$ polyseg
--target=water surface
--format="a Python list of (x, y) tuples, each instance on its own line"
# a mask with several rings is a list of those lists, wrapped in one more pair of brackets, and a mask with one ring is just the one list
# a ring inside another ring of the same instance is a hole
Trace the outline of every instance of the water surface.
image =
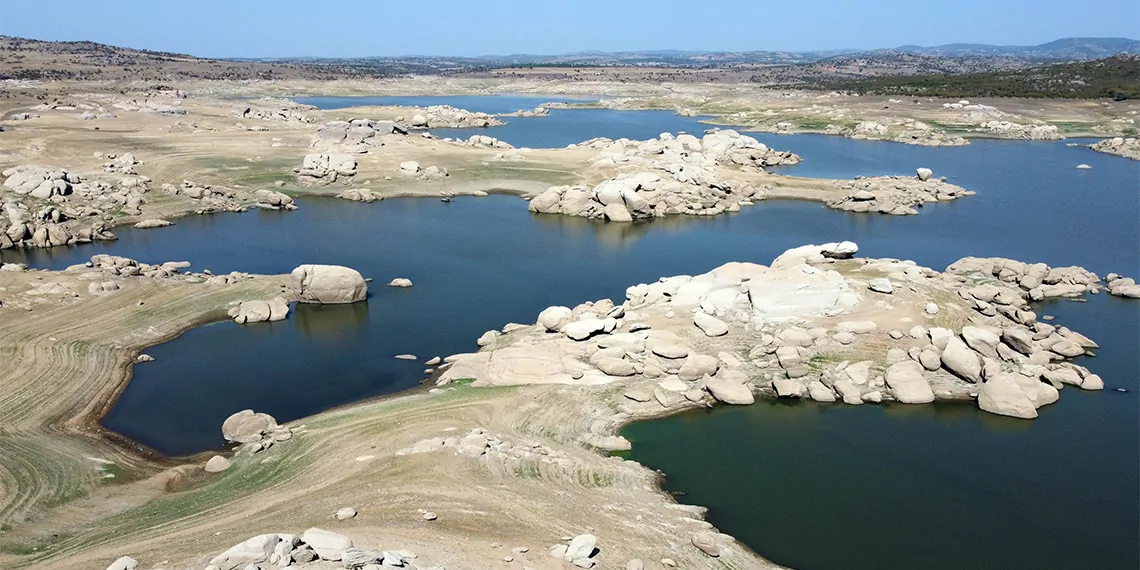
[[(531, 215), (519, 198), (496, 196), (451, 202), (407, 199), (361, 204), (329, 199), (300, 199), (300, 210), (192, 217), (160, 230), (117, 229), (120, 241), (69, 248), (0, 253), (4, 258), (57, 269), (105, 252), (148, 261), (191, 260), (197, 270), (285, 273), (301, 263), (348, 264), (375, 280), (368, 303), (344, 307), (300, 307), (284, 322), (246, 326), (224, 323), (203, 327), (147, 351), (158, 361), (136, 367), (134, 378), (103, 425), (168, 454), (182, 454), (221, 447), (220, 422), (236, 409), (252, 408), (288, 421), (356, 400), (413, 387), (422, 379), (422, 364), (392, 359), (402, 352), (428, 357), (472, 350), (479, 334), (509, 322), (531, 322), (543, 307), (608, 297), (621, 300), (626, 286), (668, 275), (701, 273), (727, 261), (767, 262), (790, 246), (848, 239), (858, 242), (864, 256), (908, 258), (939, 270), (964, 255), (1001, 256), (1140, 276), (1140, 163), (1054, 143), (979, 141), (966, 147), (937, 149), (804, 135), (759, 136), (770, 145), (802, 153), (806, 160), (786, 173), (847, 178), (860, 174), (909, 173), (921, 165), (979, 193), (976, 197), (925, 207), (921, 216), (893, 217), (837, 212), (812, 203), (772, 201), (736, 214), (712, 218), (672, 218), (645, 224), (598, 224), (568, 217)], [(709, 520), (772, 559), (802, 569), (910, 567), (937, 568), (1135, 568), (1140, 547), (1137, 383), (1140, 304), (1101, 296), (1086, 303), (1054, 302), (1039, 310), (1097, 339), (1105, 348), (1086, 364), (1104, 377), (1109, 390), (1094, 395), (1070, 389), (1035, 422), (1017, 422), (980, 413), (971, 406), (824, 407), (776, 403), (695, 413), (628, 427), (635, 458), (669, 473), (668, 488), (686, 491), (683, 500), (712, 507)], [(572, 111), (566, 120), (581, 130), (556, 136), (585, 140), (627, 118), (619, 136), (675, 130), (671, 112)], [(513, 119), (520, 136), (556, 142), (548, 126), (564, 112), (543, 118)], [(381, 286), (394, 277), (410, 277), (416, 286), (400, 291)]]
[(852, 568), (996, 569), (1067, 568), (1131, 569), (1140, 566), (1138, 507), (1140, 503), (1137, 416), (1139, 312), (1134, 301), (1099, 296), (1087, 303), (1049, 302), (1042, 309), (1081, 331), (1099, 331), (1100, 356), (1083, 363), (1110, 379), (1107, 393), (1091, 393), (1069, 388), (1033, 422), (1000, 417), (978, 411), (973, 404), (853, 406), (761, 400), (751, 407), (721, 407), (628, 426), (622, 433), (634, 443), (631, 458), (667, 472), (664, 489), (683, 492), (680, 501), (710, 507), (709, 520), (776, 563), (804, 570), (844, 570)]
[[(712, 126), (700, 122), (701, 118), (681, 117), (671, 111), (621, 111), (602, 109), (551, 109), (547, 117), (504, 117), (505, 125), (481, 129), (429, 129), (433, 135), (443, 138), (468, 138), (476, 134), (483, 134), (503, 140), (516, 147), (541, 148), (559, 148), (599, 137), (645, 140), (657, 137), (664, 132), (678, 133), (687, 132), (700, 136)], [(384, 105), (423, 106), (446, 104), (476, 112), (498, 114), (530, 109), (551, 101), (564, 102), (580, 101), (580, 99), (533, 96), (473, 96), (439, 97), (400, 96), (396, 97), (332, 97), (296, 98), (298, 102), (315, 105), (322, 109), (335, 109), (357, 106)]]

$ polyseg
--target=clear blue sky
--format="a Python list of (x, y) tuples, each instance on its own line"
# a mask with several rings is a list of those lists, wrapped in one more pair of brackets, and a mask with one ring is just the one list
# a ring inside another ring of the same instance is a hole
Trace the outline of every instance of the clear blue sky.
[(553, 54), (587, 50), (620, 51), (659, 49), (738, 51), (893, 47), (906, 44), (931, 45), (960, 42), (1031, 45), (1069, 36), (1134, 37), (1140, 34), (1140, 0), (599, 0), (531, 1), (425, 0), (394, 2), (387, 0), (308, 1), (292, 0), (0, 0), (0, 34), (51, 40), (89, 40), (110, 44), (215, 57), (422, 55)]

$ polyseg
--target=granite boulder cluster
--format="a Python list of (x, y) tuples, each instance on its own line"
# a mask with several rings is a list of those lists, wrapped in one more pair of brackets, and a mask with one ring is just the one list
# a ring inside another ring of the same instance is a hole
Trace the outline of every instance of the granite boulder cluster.
[[(1103, 390), (1104, 380), (1071, 360), (1097, 348), (1097, 343), (1070, 329), (1039, 321), (1030, 304), (1031, 292), (1010, 277), (1019, 268), (1013, 261), (1004, 281), (993, 260), (962, 259), (942, 273), (904, 260), (855, 258), (858, 247), (849, 241), (789, 249), (769, 266), (732, 262), (703, 275), (670, 277), (628, 288), (624, 304), (603, 300), (573, 307), (551, 307), (540, 313), (534, 326), (512, 326), (483, 335), (480, 352), (449, 357), (438, 380), (441, 386), (462, 378), (484, 385), (543, 384), (601, 385), (620, 382), (637, 388), (626, 392), (628, 413), (655, 415), (654, 406), (669, 409), (715, 403), (750, 405), (757, 394), (855, 405), (888, 401), (919, 405), (939, 399), (975, 400), (983, 411), (1021, 418), (1035, 418), (1039, 407), (1055, 402), (1064, 386)], [(1044, 277), (1055, 282), (1082, 280), (1076, 270), (1060, 270)]]
[(915, 215), (919, 213), (917, 209), (928, 203), (947, 202), (975, 194), (976, 193), (933, 177), (929, 168), (919, 168), (915, 177), (894, 176), (876, 177), (860, 177), (851, 182), (832, 182), (842, 191), (846, 192), (846, 196), (827, 202), (830, 208), (859, 213), (871, 212), (892, 215)]

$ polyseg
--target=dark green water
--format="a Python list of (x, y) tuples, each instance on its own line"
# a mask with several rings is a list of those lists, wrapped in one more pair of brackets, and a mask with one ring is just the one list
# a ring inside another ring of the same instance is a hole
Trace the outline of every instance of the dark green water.
[(1138, 564), (1138, 495), (1137, 378), (1137, 312), (1134, 302), (1100, 297), (1087, 304), (1059, 303), (1046, 309), (1079, 330), (1103, 330), (1101, 356), (1085, 364), (1098, 371), (1114, 370), (1112, 385), (1103, 394), (1064, 389), (1060, 403), (1043, 409), (1039, 419), (1029, 422), (983, 414), (972, 404), (865, 406), (828, 405), (761, 400), (754, 406), (696, 411), (627, 427), (623, 434), (633, 442), (632, 459), (665, 471), (664, 488), (685, 493), (678, 500), (710, 508), (709, 520), (774, 562), (800, 569), (901, 568), (949, 569), (972, 568), (1136, 568)]
[[(790, 246), (848, 239), (858, 242), (864, 256), (909, 258), (939, 269), (965, 255), (998, 256), (1140, 275), (1140, 164), (1054, 143), (980, 141), (962, 148), (932, 149), (813, 136), (787, 136), (770, 145), (800, 152), (807, 160), (787, 172), (832, 176), (910, 172), (923, 165), (980, 194), (972, 198), (926, 207), (921, 215), (904, 218), (847, 214), (808, 203), (766, 202), (738, 214), (710, 219), (677, 218), (636, 225), (598, 224), (563, 217), (530, 215), (520, 199), (397, 200), (362, 205), (329, 199), (301, 199), (299, 211), (190, 217), (159, 231), (119, 228), (119, 242), (24, 252), (0, 251), (3, 260), (59, 269), (105, 251), (150, 262), (189, 259), (197, 270), (283, 273), (302, 263), (344, 263), (375, 279), (369, 303), (345, 307), (300, 307), (284, 322), (243, 327), (229, 322), (203, 327), (147, 351), (159, 360), (136, 368), (134, 378), (103, 425), (174, 456), (220, 447), (220, 422), (232, 412), (249, 406), (287, 421), (360, 399), (407, 389), (420, 382), (423, 365), (391, 358), (402, 352), (426, 357), (471, 351), (479, 334), (512, 321), (529, 323), (547, 305), (623, 296), (626, 286), (668, 275), (701, 273), (730, 260), (766, 263)], [(712, 507), (711, 522), (778, 562), (807, 570), (837, 568), (1137, 568), (1140, 545), (1138, 370), (1140, 303), (1100, 296), (1087, 303), (1055, 303), (1042, 310), (1103, 344), (1099, 357), (1085, 364), (1104, 377), (1109, 390), (1091, 395), (1070, 389), (1035, 422), (1015, 422), (978, 413), (970, 406), (824, 408), (764, 403), (745, 409), (721, 409), (629, 426), (635, 459), (668, 473), (667, 487), (686, 491), (683, 500)], [(632, 117), (615, 111), (553, 111), (551, 117), (513, 120), (521, 136), (548, 137), (549, 120), (569, 112), (575, 131), (563, 138), (583, 140)], [(671, 130), (659, 120), (672, 114), (645, 112), (627, 136)], [(407, 291), (381, 286), (393, 277), (409, 277), (416, 285)]]

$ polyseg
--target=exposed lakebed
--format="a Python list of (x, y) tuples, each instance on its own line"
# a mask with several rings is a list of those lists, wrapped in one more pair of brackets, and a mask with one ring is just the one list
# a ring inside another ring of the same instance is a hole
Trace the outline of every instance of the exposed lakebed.
[[(513, 322), (531, 322), (545, 306), (602, 298), (622, 299), (626, 286), (668, 275), (701, 273), (727, 261), (768, 262), (789, 246), (847, 239), (860, 243), (862, 256), (907, 258), (940, 269), (962, 256), (1001, 256), (1056, 265), (1080, 264), (1096, 272), (1140, 273), (1140, 164), (1057, 143), (978, 141), (966, 147), (936, 149), (817, 136), (757, 135), (765, 143), (806, 157), (788, 174), (836, 177), (907, 172), (923, 165), (980, 194), (957, 202), (927, 206), (920, 216), (902, 218), (837, 212), (812, 203), (766, 202), (740, 213), (708, 219), (674, 218), (636, 225), (596, 224), (573, 218), (531, 215), (519, 198), (496, 196), (451, 202), (411, 198), (362, 205), (329, 199), (300, 199), (300, 211), (190, 217), (162, 230), (117, 229), (117, 243), (3, 254), (6, 261), (22, 258), (35, 267), (64, 267), (105, 251), (146, 261), (191, 260), (197, 270), (284, 273), (305, 262), (351, 265), (375, 280), (368, 304), (342, 307), (300, 307), (284, 322), (243, 327), (229, 322), (203, 327), (147, 351), (158, 360), (141, 366), (104, 425), (165, 453), (184, 454), (220, 446), (220, 421), (247, 406), (288, 421), (356, 400), (414, 387), (423, 377), (422, 364), (392, 359), (401, 352), (427, 357), (470, 351), (481, 332)], [(1138, 358), (1140, 304), (1101, 295), (1085, 303), (1053, 302), (1040, 310), (1101, 342), (1099, 356), (1083, 363), (1104, 377), (1109, 389), (1099, 394), (1068, 393), (1032, 423), (985, 416), (969, 405), (852, 407), (761, 402), (751, 407), (696, 412), (627, 427), (635, 459), (670, 473), (665, 487), (687, 492), (683, 500), (710, 507), (710, 521), (777, 562), (803, 569), (907, 567), (1134, 567), (1138, 566)], [(707, 127), (663, 111), (552, 110), (550, 117), (518, 118), (484, 132), (520, 146), (565, 146), (532, 143), (572, 123), (571, 143), (598, 136), (649, 138), (663, 132)], [(415, 287), (398, 291), (381, 286), (393, 277), (411, 277)], [(495, 101), (509, 110), (538, 104)], [(626, 119), (638, 128), (606, 130)]]

